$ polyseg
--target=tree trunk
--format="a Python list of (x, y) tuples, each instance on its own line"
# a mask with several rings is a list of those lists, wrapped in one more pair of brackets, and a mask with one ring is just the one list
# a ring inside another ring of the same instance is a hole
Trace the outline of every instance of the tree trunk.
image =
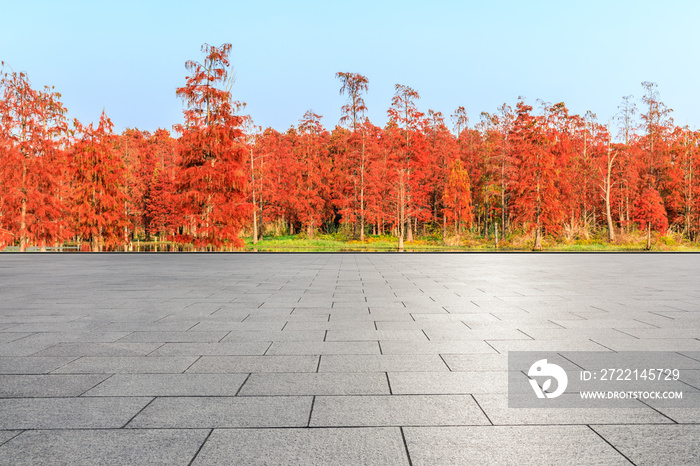
[(364, 175), (365, 167), (364, 169), (365, 155), (365, 135), (363, 129), (362, 134), (362, 146), (360, 174), (361, 174), (360, 197), (360, 241), (364, 243), (365, 237), (365, 218), (364, 195)]
[(610, 198), (611, 188), (611, 178), (612, 166), (614, 161), (614, 157), (610, 158), (610, 148), (608, 148), (608, 156), (607, 171), (605, 183), (605, 203), (606, 215), (608, 230), (608, 239), (610, 243), (615, 242), (615, 235), (613, 223), (611, 213)]
[(647, 235), (646, 249), (649, 250), (651, 249), (651, 223), (649, 222), (647, 222)]
[(26, 182), (26, 174), (27, 170), (26, 163), (26, 159), (23, 157), (22, 182), (21, 188), (22, 192), (21, 207), (20, 229), (19, 233), (20, 237), (20, 244), (19, 248), (20, 252), (25, 252), (27, 247), (28, 240), (27, 233), (26, 221), (27, 205)]

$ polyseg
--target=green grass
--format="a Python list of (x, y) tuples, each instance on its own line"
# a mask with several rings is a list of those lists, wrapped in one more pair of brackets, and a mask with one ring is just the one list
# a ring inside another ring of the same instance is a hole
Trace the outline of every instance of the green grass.
[[(333, 252), (352, 251), (362, 251), (389, 252), (398, 251), (398, 239), (389, 235), (378, 236), (367, 235), (364, 242), (346, 237), (341, 234), (320, 234), (310, 239), (304, 234), (296, 235), (273, 237), (266, 237), (255, 246), (251, 237), (245, 238), (245, 250), (262, 252), (283, 251)], [(412, 242), (404, 242), (404, 251), (429, 252), (449, 251), (456, 252), (532, 251), (533, 240), (515, 235), (506, 241), (502, 241), (497, 250), (492, 238), (488, 239), (465, 235), (461, 239), (449, 238), (446, 245), (438, 236), (419, 237)], [(548, 237), (543, 241), (543, 251), (560, 252), (594, 252), (645, 251), (646, 242), (643, 235), (630, 235), (623, 240), (611, 244), (601, 238), (594, 238), (586, 240), (564, 241)], [(683, 241), (669, 236), (653, 238), (652, 251), (691, 251), (700, 252), (700, 244)]]

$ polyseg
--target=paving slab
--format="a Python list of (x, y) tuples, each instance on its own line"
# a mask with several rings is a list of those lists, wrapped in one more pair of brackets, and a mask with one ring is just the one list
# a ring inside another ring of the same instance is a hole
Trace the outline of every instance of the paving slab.
[(360, 428), (334, 429), (216, 429), (195, 459), (192, 466), (219, 465), (224, 464), (326, 466), (365, 465), (408, 466), (409, 462), (403, 442), (401, 431), (397, 428)]
[(252, 373), (238, 394), (242, 396), (259, 395), (269, 396), (290, 395), (362, 395), (391, 394), (386, 373), (376, 372), (358, 372), (356, 373)]
[(379, 342), (373, 341), (332, 342), (328, 341), (322, 342), (292, 342), (283, 341), (272, 343), (265, 355), (332, 355), (381, 354), (380, 346)]
[[(248, 427), (254, 428), (269, 427), (303, 427), (308, 425), (313, 398), (309, 396), (276, 396), (274, 397), (179, 397), (157, 398), (128, 424), (128, 428), (195, 428)], [(97, 401), (101, 398), (90, 398)]]
[(71, 374), (69, 375), (0, 375), (0, 398), (23, 398), (46, 397), (64, 397), (79, 396), (100, 383), (109, 377), (109, 375), (89, 374)]
[(23, 431), (15, 430), (16, 431), (11, 430), (0, 430), (0, 446), (21, 433)]
[(268, 356), (203, 356), (187, 369), (187, 373), (241, 373), (264, 372), (316, 372), (319, 362), (319, 356), (313, 355), (299, 355), (289, 356), (272, 355)]
[(148, 404), (153, 398), (131, 398), (127, 397), (93, 398), (70, 397), (68, 398), (12, 398), (0, 399), (0, 429), (56, 429), (99, 428), (121, 428)]
[(228, 335), (229, 331), (220, 331), (216, 332), (206, 331), (135, 331), (118, 340), (119, 342), (144, 343), (152, 342), (169, 343), (215, 342), (218, 342)]
[(27, 431), (0, 446), (0, 465), (31, 466), (42, 464), (51, 465), (83, 465), (88, 466), (114, 464), (182, 465), (187, 466), (195, 455), (209, 434), (210, 430), (180, 429), (154, 430), (146, 429), (135, 430), (118, 429), (107, 430), (43, 430)]
[(89, 390), (84, 391), (84, 396), (94, 396), (98, 397), (113, 396), (235, 396), (247, 378), (248, 374), (195, 374), (186, 373), (182, 374), (116, 374), (98, 384), (93, 384)]
[(192, 356), (188, 357), (174, 357), (81, 357), (55, 370), (54, 373), (182, 373), (196, 361), (197, 357)]
[(700, 464), (700, 451), (698, 447), (700, 443), (700, 425), (677, 425), (661, 426), (593, 425), (590, 427), (636, 465), (657, 465), (661, 464), (686, 465), (695, 465)]
[(319, 372), (372, 372), (405, 371), (411, 372), (420, 371), (450, 371), (443, 360), (436, 354), (394, 355), (322, 355), (319, 367)]
[(497, 464), (502, 465), (520, 465), (527, 464), (550, 465), (572, 464), (579, 465), (630, 465), (629, 461), (586, 426), (489, 426), (487, 427), (408, 427), (404, 429), (406, 442), (413, 465)]
[(99, 356), (143, 356), (152, 352), (161, 346), (163, 343), (105, 343), (83, 342), (78, 343), (73, 342), (60, 343), (38, 352), (32, 355), (38, 357), (71, 357), (90, 356), (94, 357)]
[(507, 388), (508, 381), (507, 372), (499, 371), (474, 371), (468, 372), (388, 372), (388, 377), (393, 394), (464, 394), (487, 393), (507, 393)]
[(394, 395), (392, 396), (316, 396), (309, 426), (315, 427), (366, 426), (429, 426), (486, 425), (491, 424), (470, 395)]
[(77, 357), (0, 357), (0, 374), (46, 374), (55, 370), (77, 359)]
[(148, 354), (149, 357), (164, 356), (241, 356), (264, 355), (272, 343), (265, 341), (246, 341), (242, 342), (206, 343), (166, 343), (158, 345), (158, 347)]
[[(611, 408), (509, 408), (506, 394), (473, 394), (476, 400), (494, 425), (575, 424), (669, 424), (675, 421), (639, 401), (639, 407)], [(579, 394), (571, 394), (573, 398)]]

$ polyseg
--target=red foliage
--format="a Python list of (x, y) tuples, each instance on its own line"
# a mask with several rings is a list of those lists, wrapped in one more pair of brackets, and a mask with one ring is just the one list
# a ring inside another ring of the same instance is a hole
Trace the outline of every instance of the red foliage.
[(62, 165), (64, 140), (67, 130), (64, 107), (59, 100), (61, 95), (47, 87), (42, 91), (33, 90), (25, 73), (3, 72), (0, 76), (0, 191), (0, 243), (18, 242), (21, 252), (31, 244), (44, 246), (62, 241), (67, 237), (66, 224), (63, 217), (63, 201), (61, 191), (63, 170), (53, 168)]
[(125, 192), (127, 173), (123, 161), (114, 149), (115, 137), (112, 132), (113, 125), (103, 111), (97, 129), (91, 124), (86, 127), (75, 121), (76, 138), (71, 152), (70, 169), (72, 176), (72, 190), (70, 202), (74, 229), (79, 241), (91, 243), (92, 251), (101, 251), (105, 248), (113, 249), (128, 242), (128, 198)]
[(216, 87), (226, 83), (228, 75), (230, 44), (225, 44), (218, 48), (204, 44), (202, 50), (206, 56), (203, 64), (192, 61), (185, 63), (191, 75), (187, 77), (186, 86), (177, 89), (177, 94), (187, 105), (185, 112), (185, 124), (176, 126), (176, 130), (181, 134), (179, 141), (180, 159), (177, 185), (181, 195), (180, 211), (185, 232), (182, 238), (192, 242), (196, 248), (233, 246), (240, 247), (244, 244), (238, 236), (246, 220), (250, 206), (245, 203), (246, 180), (244, 166), (245, 150), (242, 131), (243, 117), (234, 114), (237, 103), (232, 104), (229, 91)]

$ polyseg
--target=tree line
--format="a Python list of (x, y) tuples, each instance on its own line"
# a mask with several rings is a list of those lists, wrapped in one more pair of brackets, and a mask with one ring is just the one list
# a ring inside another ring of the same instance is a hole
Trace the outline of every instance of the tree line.
[(230, 43), (219, 47), (203, 45), (203, 62), (188, 61), (186, 83), (175, 92), (184, 104), (184, 123), (173, 127), (176, 137), (163, 128), (152, 133), (130, 128), (117, 135), (104, 111), (97, 125), (68, 121), (60, 94), (50, 87), (34, 90), (25, 73), (14, 72), (4, 62), (0, 85), (0, 245), (47, 248), (71, 242), (86, 250), (128, 250), (136, 240), (166, 240), (176, 247), (215, 250), (241, 248), (241, 234), (252, 236), (254, 244), (270, 235), (342, 232), (363, 242), (368, 234), (397, 236), (400, 250), (417, 236), (433, 235), (451, 242), (470, 235), (504, 240), (518, 235), (532, 238), (532, 248), (540, 250), (545, 236), (570, 240), (604, 234), (613, 243), (617, 236), (643, 231), (649, 249), (654, 235), (671, 231), (690, 241), (698, 241), (700, 198), (698, 132), (675, 125), (653, 82), (642, 82), (643, 95), (638, 103), (630, 96), (624, 97), (614, 120), (602, 125), (590, 111), (583, 116), (571, 114), (563, 103), (538, 102), (537, 112), (520, 97), (514, 109), (504, 103), (493, 113), (482, 112), (477, 123), (470, 122), (463, 106), (447, 117), (436, 111), (418, 111), (419, 92), (397, 83), (385, 127), (374, 125), (367, 117), (364, 96), (369, 90), (369, 79), (357, 73), (337, 72), (341, 93), (346, 99), (339, 124), (329, 131), (321, 124), (321, 117), (309, 109), (296, 125), (283, 132), (257, 127), (231, 93)]

